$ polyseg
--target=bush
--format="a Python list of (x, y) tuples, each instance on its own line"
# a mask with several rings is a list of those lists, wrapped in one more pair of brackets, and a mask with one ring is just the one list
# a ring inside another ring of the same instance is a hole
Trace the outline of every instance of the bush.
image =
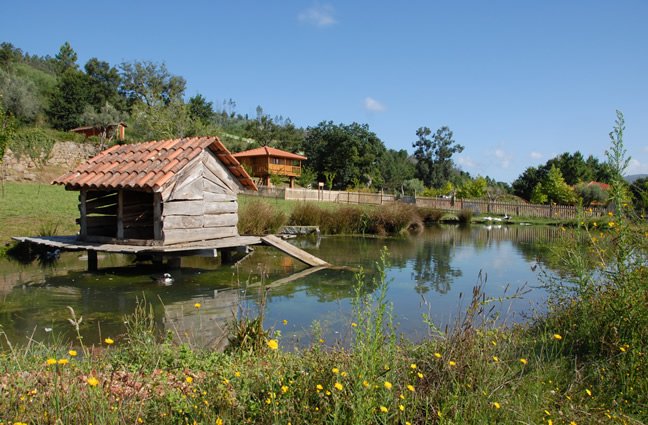
[(458, 220), (459, 218), (459, 223), (463, 224), (467, 224), (470, 223), (473, 215), (472, 211), (467, 209), (463, 209), (457, 214)]
[(287, 218), (285, 213), (277, 209), (266, 201), (260, 200), (254, 200), (243, 206), (239, 211), (238, 229), (240, 234), (247, 235), (263, 235), (277, 232), (280, 227), (286, 224)]
[(440, 221), (444, 214), (444, 212), (440, 210), (432, 208), (427, 207), (418, 208), (418, 214), (424, 223), (427, 224), (436, 223)]

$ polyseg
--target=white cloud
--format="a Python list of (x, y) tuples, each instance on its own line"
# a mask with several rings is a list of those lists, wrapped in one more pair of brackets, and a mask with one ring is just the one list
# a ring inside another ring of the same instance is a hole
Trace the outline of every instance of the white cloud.
[(542, 153), (534, 151), (533, 150), (530, 154), (531, 159), (538, 160), (542, 159), (544, 156)]
[(386, 109), (385, 105), (375, 99), (371, 97), (366, 97), (364, 100), (364, 105), (365, 109), (366, 109), (373, 112), (382, 112), (386, 110)]
[(499, 165), (503, 168), (508, 168), (510, 164), (512, 159), (512, 155), (503, 150), (504, 149), (497, 148), (494, 153), (495, 157), (499, 161)]
[(643, 164), (639, 161), (635, 159), (631, 159), (629, 163), (628, 167), (625, 173), (626, 175), (641, 174), (648, 174), (648, 164)]
[(332, 6), (327, 4), (322, 5), (317, 3), (309, 8), (302, 11), (298, 14), (298, 19), (300, 23), (311, 25), (322, 28), (336, 24), (337, 22), (333, 15), (334, 10)]
[(458, 157), (456, 161), (458, 165), (459, 165), (463, 168), (476, 168), (478, 164), (469, 157), (460, 156), (462, 157)]

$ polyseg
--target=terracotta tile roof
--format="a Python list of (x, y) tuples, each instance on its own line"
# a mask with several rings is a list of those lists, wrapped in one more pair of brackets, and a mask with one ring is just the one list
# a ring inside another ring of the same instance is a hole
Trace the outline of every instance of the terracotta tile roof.
[(262, 147), (237, 153), (233, 155), (236, 158), (248, 157), (267, 156), (282, 158), (301, 160), (306, 160), (307, 157), (289, 152), (266, 146)]
[(54, 180), (53, 184), (65, 185), (69, 189), (96, 189), (103, 190), (134, 189), (157, 192), (162, 191), (165, 185), (171, 181), (181, 169), (199, 156), (204, 149), (210, 149), (229, 171), (248, 189), (257, 190), (256, 185), (238, 161), (216, 137), (194, 137), (189, 138), (154, 141), (136, 144), (115, 145), (81, 164), (74, 170)]

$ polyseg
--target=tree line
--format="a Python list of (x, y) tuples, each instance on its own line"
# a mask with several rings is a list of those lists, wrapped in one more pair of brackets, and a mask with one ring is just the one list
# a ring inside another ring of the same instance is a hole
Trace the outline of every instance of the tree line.
[(124, 122), (128, 124), (127, 142), (217, 134), (232, 152), (268, 145), (284, 150), (302, 153), (308, 157), (300, 183), (305, 186), (322, 180), (330, 188), (374, 191), (383, 190), (404, 194), (499, 199), (514, 196), (539, 203), (590, 204), (607, 202), (604, 186), (587, 184), (592, 181), (607, 183), (611, 177), (607, 165), (590, 156), (586, 158), (579, 152), (562, 154), (537, 167), (528, 167), (511, 185), (483, 176), (474, 177), (458, 168), (452, 158), (465, 148), (455, 141), (453, 132), (445, 125), (434, 131), (425, 125), (414, 131), (411, 156), (406, 150), (389, 149), (367, 124), (357, 123), (345, 124), (325, 121), (302, 129), (283, 116), (269, 116), (260, 105), (252, 117), (238, 113), (236, 102), (230, 98), (217, 105), (200, 94), (186, 98), (186, 79), (170, 72), (164, 64), (142, 61), (125, 62), (115, 66), (97, 58), (91, 58), (81, 68), (76, 51), (66, 41), (54, 56), (31, 55), (7, 42), (0, 44), (0, 157), (5, 146), (25, 140), (32, 144), (46, 133), (33, 133), (34, 128), (66, 131), (84, 125), (103, 130), (101, 143), (112, 143), (113, 123)]

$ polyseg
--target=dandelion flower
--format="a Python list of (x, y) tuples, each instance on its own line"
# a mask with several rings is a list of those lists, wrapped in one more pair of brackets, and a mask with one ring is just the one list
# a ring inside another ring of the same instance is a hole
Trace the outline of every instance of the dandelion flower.
[(349, 376), (348, 375), (348, 373), (344, 371), (339, 374), (343, 377)]
[(337, 382), (334, 385), (335, 389), (339, 390), (340, 392), (343, 388), (343, 385), (341, 383)]
[(624, 346), (620, 346), (622, 347), (619, 347), (620, 351), (622, 352), (626, 352), (626, 348)]
[(562, 336), (561, 335), (556, 333), (556, 334), (553, 335), (553, 338), (557, 340), (562, 340)]
[(282, 322), (285, 327), (288, 323), (288, 322), (285, 318)]
[(388, 408), (384, 406), (381, 405), (380, 407), (380, 411), (383, 413), (387, 413), (388, 412)]
[(284, 394), (288, 392), (289, 387), (285, 385), (284, 384), (281, 388), (282, 393), (284, 393)]
[(58, 362), (59, 365), (65, 365), (69, 363), (69, 360), (64, 358), (65, 359), (59, 359)]
[(413, 363), (411, 365), (410, 363), (410, 368), (413, 369), (417, 369), (417, 365)]
[(201, 308), (201, 303), (195, 303), (194, 306), (194, 308), (199, 309)]
[(351, 326), (355, 328), (356, 326), (357, 328), (357, 323), (353, 322), (352, 321)]
[(404, 411), (405, 409), (404, 405), (400, 404), (399, 405), (399, 409), (400, 411)]
[(275, 339), (270, 339), (272, 340), (268, 340), (267, 343), (268, 347), (273, 350), (277, 350), (278, 348), (278, 341)]
[(578, 424), (574, 421), (570, 421), (570, 425), (576, 425)]
[(587, 389), (584, 391), (588, 394), (587, 395), (591, 397), (592, 395), (592, 394), (591, 390)]
[(88, 377), (86, 381), (89, 385), (93, 387), (97, 386), (99, 382), (96, 378), (91, 376), (92, 377)]
[(388, 381), (385, 381), (384, 383), (384, 387), (387, 389), (391, 389), (392, 387), (392, 383)]
[(324, 344), (325, 342), (325, 340), (320, 338), (319, 341), (320, 344)]
[(451, 360), (448, 364), (453, 367), (456, 366), (456, 362)]
[(500, 409), (501, 407), (500, 403), (496, 402), (493, 402), (492, 405), (495, 409)]
[(421, 372), (418, 372), (417, 375), (419, 378), (419, 379), (423, 379), (424, 376), (423, 375)]
[(442, 359), (442, 355), (440, 353), (436, 352), (434, 354), (435, 357), (440, 359), (441, 357)]
[(69, 350), (68, 354), (72, 357), (76, 357), (78, 353), (77, 352), (76, 350)]
[(499, 362), (499, 358), (497, 356), (493, 356), (492, 358), (494, 362)]
[(523, 358), (520, 358), (519, 360), (522, 364), (527, 365), (528, 363), (527, 359)]
[(104, 341), (107, 345), (111, 345), (114, 344), (114, 340), (110, 338), (105, 338)]
[(223, 421), (219, 416), (216, 420), (215, 425), (223, 425)]
[(553, 425), (553, 423), (552, 419), (548, 419), (547, 424), (549, 425)]
[(369, 388), (370, 387), (370, 383), (369, 385), (368, 381), (364, 380), (362, 383), (362, 384), (365, 388)]
[(321, 384), (317, 384), (316, 387), (316, 388), (318, 391), (323, 390), (323, 386)]
[(193, 377), (189, 376), (186, 377), (186, 382), (190, 384), (193, 382)]
[(242, 374), (238, 371), (237, 371), (234, 373), (235, 377), (240, 377), (241, 375)]
[(48, 366), (49, 365), (55, 365), (57, 362), (57, 360), (53, 358), (48, 358), (46, 362)]
[(415, 390), (415, 387), (414, 386), (410, 384), (411, 385), (407, 385), (407, 389), (412, 392), (416, 391)]
[(339, 374), (339, 369), (335, 367), (333, 368), (332, 369), (332, 373), (337, 374)]

